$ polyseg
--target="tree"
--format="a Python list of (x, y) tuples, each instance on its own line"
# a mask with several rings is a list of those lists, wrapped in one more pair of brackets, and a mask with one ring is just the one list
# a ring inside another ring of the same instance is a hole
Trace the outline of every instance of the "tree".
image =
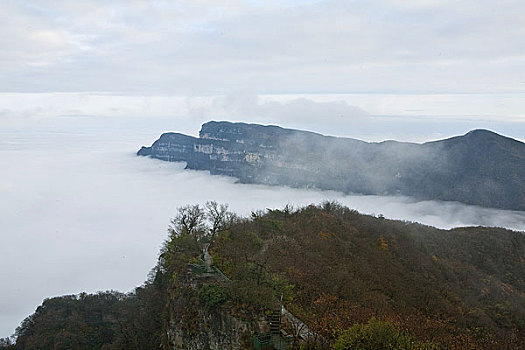
[(341, 334), (337, 339), (333, 347), (334, 350), (352, 350), (350, 349), (371, 350), (379, 349), (388, 350), (404, 350), (421, 349), (426, 350), (437, 349), (432, 344), (424, 343), (419, 343), (413, 340), (411, 336), (397, 329), (392, 323), (379, 320), (375, 318), (371, 318), (367, 324), (356, 324)]
[(196, 204), (197, 205), (186, 205), (178, 208), (178, 214), (172, 219), (168, 230), (171, 236), (175, 237), (188, 235), (193, 237), (198, 240), (202, 238), (206, 232), (205, 221), (205, 213), (203, 209), (200, 205)]
[(212, 243), (217, 233), (218, 232), (224, 230), (234, 222), (235, 216), (233, 213), (228, 211), (228, 204), (219, 204), (215, 201), (208, 201), (205, 205), (206, 211), (205, 215), (209, 223), (208, 236), (210, 243)]
[(2, 350), (15, 349), (14, 347), (15, 345), (13, 341), (8, 337), (4, 337), (6, 338), (0, 338), (0, 349)]

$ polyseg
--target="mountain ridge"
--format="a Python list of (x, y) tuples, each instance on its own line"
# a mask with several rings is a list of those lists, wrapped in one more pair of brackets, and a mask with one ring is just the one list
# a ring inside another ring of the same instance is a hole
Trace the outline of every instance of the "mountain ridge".
[[(345, 338), (348, 330), (365, 327), (380, 320), (384, 326), (400, 331), (412, 340), (405, 346), (379, 345), (373, 341), (386, 335), (384, 331), (362, 340), (362, 349), (430, 350), (525, 349), (525, 237), (522, 233), (499, 228), (467, 227), (444, 230), (421, 224), (361, 214), (336, 202), (329, 202), (297, 208), (288, 205), (283, 208), (252, 212), (248, 218), (227, 211), (227, 206), (207, 202), (206, 209), (197, 205), (182, 206), (171, 222), (168, 239), (162, 245), (157, 263), (145, 283), (127, 295), (113, 291), (48, 298), (17, 329), (13, 342), (0, 339), (0, 349), (49, 350), (61, 349), (96, 350), (252, 349), (258, 336), (272, 330), (272, 313), (283, 305), (301, 324), (284, 315), (280, 323), (280, 334), (291, 336), (289, 349), (352, 349), (358, 346), (331, 347)], [(304, 324), (312, 332), (304, 338), (300, 332)], [(204, 221), (207, 211), (216, 215)], [(207, 253), (212, 259), (203, 258)]]
[(525, 174), (525, 143), (500, 135), (490, 130), (476, 129), (463, 135), (424, 143), (414, 143), (389, 140), (378, 142), (368, 142), (351, 138), (327, 136), (315, 132), (284, 128), (273, 125), (267, 125), (211, 121), (203, 124), (198, 138), (178, 133), (165, 133), (149, 147), (142, 147), (136, 154), (169, 161), (185, 161), (188, 169), (209, 170), (211, 174), (227, 175), (238, 178), (239, 182), (313, 188), (374, 195), (406, 195), (422, 200), (435, 200), (456, 201), (479, 206), (525, 211), (525, 181), (520, 174)]

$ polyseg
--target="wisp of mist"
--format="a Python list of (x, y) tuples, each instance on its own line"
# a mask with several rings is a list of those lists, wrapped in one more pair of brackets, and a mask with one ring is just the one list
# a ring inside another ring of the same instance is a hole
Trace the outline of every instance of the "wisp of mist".
[(247, 216), (251, 211), (282, 207), (289, 204), (295, 207), (334, 199), (361, 212), (448, 228), (469, 225), (486, 225), (525, 230), (525, 213), (481, 208), (457, 203), (429, 201), (418, 202), (406, 197), (393, 197), (346, 195), (336, 192), (237, 184), (233, 178), (210, 175), (206, 172), (185, 170), (183, 163), (171, 163), (136, 156), (135, 152), (143, 145), (152, 143), (161, 132), (169, 130), (169, 122), (142, 121), (135, 123), (121, 123), (99, 118), (96, 122), (71, 118), (23, 128), (12, 126), (2, 128), (0, 132), (0, 166), (2, 170), (0, 186), (0, 220), (1, 224), (0, 273), (3, 282), (0, 286), (0, 336), (9, 336), (23, 318), (31, 314), (45, 297), (113, 289), (128, 292), (144, 281), (150, 268), (154, 267), (160, 246), (167, 235), (166, 229), (178, 206), (213, 200), (230, 205), (230, 210)]

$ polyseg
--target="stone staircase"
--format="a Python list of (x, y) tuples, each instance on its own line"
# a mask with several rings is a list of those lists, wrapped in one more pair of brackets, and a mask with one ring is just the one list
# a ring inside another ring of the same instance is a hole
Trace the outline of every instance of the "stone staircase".
[(270, 329), (270, 333), (273, 335), (280, 335), (281, 319), (281, 308), (279, 305), (279, 307), (273, 310), (272, 313), (267, 316), (267, 319), (269, 323)]

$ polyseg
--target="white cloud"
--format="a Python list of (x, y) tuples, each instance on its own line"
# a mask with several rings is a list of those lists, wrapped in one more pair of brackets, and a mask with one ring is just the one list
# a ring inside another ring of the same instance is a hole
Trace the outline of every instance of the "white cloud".
[(324, 1), (297, 2), (251, 1), (232, 0), (219, 3), (208, 1), (43, 1), (5, 2), (1, 4), (3, 26), (1, 68), (5, 76), (0, 86), (3, 91), (122, 91), (192, 94), (220, 93), (249, 89), (257, 93), (276, 92), (437, 92), (509, 92), (524, 91), (520, 79), (524, 72), (525, 4), (517, 1), (422, 1), (414, 2), (378, 0), (362, 2)]
[[(244, 215), (259, 209), (281, 207), (287, 204), (302, 205), (333, 199), (360, 211), (447, 227), (459, 225), (488, 224), (525, 229), (525, 213), (486, 209), (453, 203), (431, 202), (414, 202), (409, 199), (372, 196), (345, 196), (339, 193), (238, 184), (231, 178), (212, 176), (205, 172), (184, 171), (182, 164), (169, 163), (135, 156), (134, 152), (143, 144), (151, 145), (161, 129), (175, 121), (163, 119), (114, 117), (110, 118), (97, 117), (76, 119), (55, 117), (43, 124), (36, 124), (30, 119), (25, 126), (3, 127), (0, 131), (0, 166), (2, 170), (0, 192), (0, 275), (3, 281), (0, 285), (0, 337), (9, 335), (23, 318), (30, 314), (47, 297), (66, 294), (111, 289), (127, 291), (140, 284), (155, 262), (161, 242), (165, 239), (167, 226), (177, 207), (189, 203), (203, 203), (208, 200), (230, 203), (232, 209)], [(285, 104), (276, 108), (287, 108)]]
[(81, 124), (81, 119), (111, 119), (113, 123), (120, 123), (125, 117), (128, 124), (140, 128), (156, 127), (157, 133), (168, 131), (177, 131), (196, 135), (202, 123), (211, 120), (241, 121), (264, 124), (274, 124), (286, 127), (309, 130), (329, 135), (351, 137), (371, 141), (381, 141), (387, 139), (421, 142), (463, 134), (473, 129), (484, 128), (521, 140), (525, 139), (525, 113), (525, 100), (521, 94), (472, 94), (468, 95), (434, 94), (402, 95), (390, 94), (343, 94), (257, 95), (242, 91), (223, 96), (190, 96), (186, 97), (165, 95), (126, 95), (106, 93), (0, 93), (0, 127), (26, 126), (28, 122), (55, 125), (57, 116), (66, 117)]

